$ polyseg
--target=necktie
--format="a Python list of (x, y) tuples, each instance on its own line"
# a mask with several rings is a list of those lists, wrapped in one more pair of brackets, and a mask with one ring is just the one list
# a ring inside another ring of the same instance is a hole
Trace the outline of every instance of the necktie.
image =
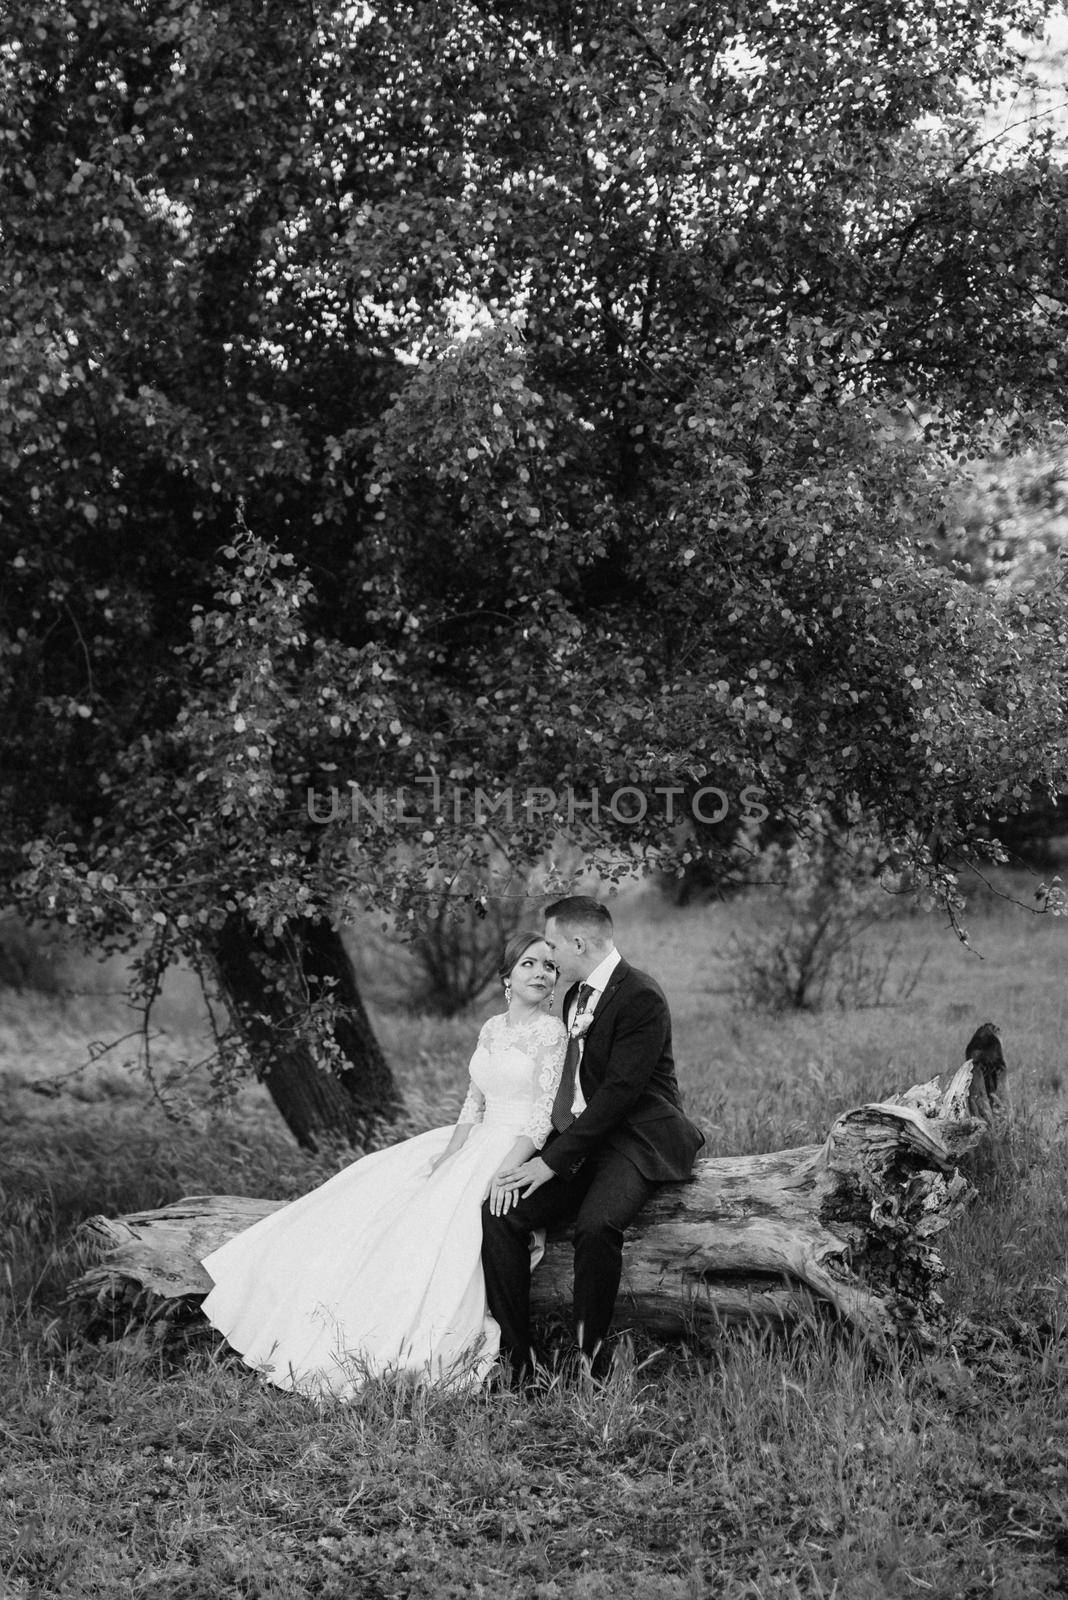
[[(562, 1131), (574, 1121), (572, 1106), (574, 1098), (576, 1077), (581, 1051), (581, 1040), (569, 1034), (560, 1083), (555, 1097), (551, 1115), (552, 1126), (558, 1131)], [(572, 1024), (572, 1028), (585, 1010), (589, 998), (593, 991), (591, 985), (582, 982), (579, 987), (575, 1012)]]

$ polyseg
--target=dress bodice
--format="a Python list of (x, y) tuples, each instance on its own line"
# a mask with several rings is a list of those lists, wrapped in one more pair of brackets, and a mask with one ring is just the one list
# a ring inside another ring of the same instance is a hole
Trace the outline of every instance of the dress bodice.
[(507, 1014), (497, 1014), (484, 1024), (470, 1064), (470, 1086), (458, 1119), (459, 1123), (482, 1123), (496, 1127), (513, 1126), (517, 1134), (526, 1134), (540, 1150), (549, 1134), (553, 1102), (560, 1080), (566, 1046), (566, 1031), (558, 1018), (542, 1014), (517, 1027), (510, 1026)]

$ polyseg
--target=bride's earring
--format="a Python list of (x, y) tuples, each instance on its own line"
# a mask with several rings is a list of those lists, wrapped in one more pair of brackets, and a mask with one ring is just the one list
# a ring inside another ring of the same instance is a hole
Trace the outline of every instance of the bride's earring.
[(550, 1008), (555, 998), (555, 982), (552, 989), (551, 989), (548, 1001)]
[(504, 994), (506, 1002), (510, 1002), (512, 988), (510, 979), (506, 978), (503, 980)]

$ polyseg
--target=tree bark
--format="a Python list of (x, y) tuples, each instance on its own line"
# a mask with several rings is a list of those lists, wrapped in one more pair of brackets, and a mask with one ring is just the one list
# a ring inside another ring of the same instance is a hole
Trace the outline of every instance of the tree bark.
[[(702, 1159), (689, 1183), (664, 1185), (643, 1212), (628, 1238), (617, 1323), (640, 1323), (660, 1336), (711, 1329), (738, 1319), (783, 1322), (823, 1302), (871, 1340), (906, 1338), (925, 1345), (938, 1339), (944, 1314), (936, 1287), (944, 1271), (933, 1241), (963, 1210), (976, 1191), (958, 1169), (963, 1158), (1006, 1132), (1006, 1119), (992, 1110), (982, 1063), (969, 1058), (961, 1068), (885, 1101), (848, 1111), (835, 1121), (825, 1142), (765, 1155)], [(198, 1301), (211, 1285), (199, 1259), (279, 1204), (267, 1201), (211, 1196), (189, 1198), (159, 1210), (113, 1219), (93, 1218), (86, 1227), (109, 1254), (71, 1287), (71, 1300), (101, 1326), (120, 1321), (131, 1307), (167, 1316), (167, 1307)], [(535, 1312), (568, 1312), (571, 1298), (571, 1253), (566, 1233), (552, 1238), (534, 1278)]]
[[(306, 919), (290, 924), (282, 938), (273, 939), (237, 915), (230, 917), (212, 941), (209, 952), (225, 1000), (259, 1074), (290, 1131), (302, 1147), (315, 1152), (323, 1138), (342, 1139), (358, 1148), (395, 1120), (404, 1105), (389, 1066), (373, 1032), (339, 933), (327, 924)], [(329, 992), (336, 1004), (326, 1037), (317, 1038), (308, 1007)]]

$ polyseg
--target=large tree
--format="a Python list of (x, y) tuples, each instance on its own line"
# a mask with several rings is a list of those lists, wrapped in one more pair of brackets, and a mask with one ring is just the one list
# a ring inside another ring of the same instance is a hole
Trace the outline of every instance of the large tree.
[[(300, 1138), (340, 1122), (357, 1138), (397, 1097), (362, 1013), (334, 924), (352, 895), (407, 911), (469, 861), (468, 893), (480, 895), (479, 851), (529, 857), (574, 816), (608, 850), (725, 854), (746, 784), (783, 817), (855, 800), (936, 885), (1004, 807), (1064, 782), (1065, 605), (1052, 578), (1015, 597), (978, 594), (935, 563), (933, 537), (952, 462), (998, 429), (1022, 438), (1065, 411), (1066, 176), (1045, 123), (1007, 145), (980, 131), (979, 114), (1016, 66), (1010, 29), (1038, 25), (1043, 5), (744, 3), (718, 9), (671, 0), (348, 6), (11, 0), (0, 23), (1, 482), (8, 584), (2, 610), (4, 873), (29, 903), (119, 942), (153, 929), (159, 958), (181, 951), (217, 973), (243, 1031)], [(319, 822), (305, 800), (350, 785), (337, 817)], [(325, 1046), (341, 1075), (314, 1075)], [(405, 811), (372, 798), (401, 788)]]

